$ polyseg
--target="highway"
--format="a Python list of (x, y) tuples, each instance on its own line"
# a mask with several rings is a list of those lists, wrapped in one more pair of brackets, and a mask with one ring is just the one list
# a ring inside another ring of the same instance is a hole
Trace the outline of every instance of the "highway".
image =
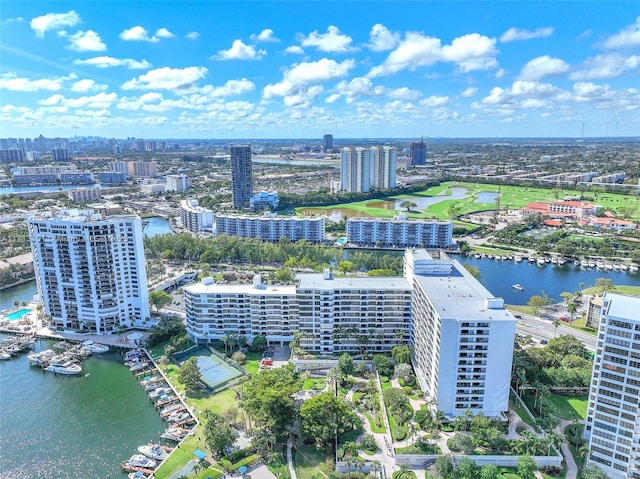
[(521, 334), (525, 336), (529, 335), (534, 339), (539, 341), (543, 339), (548, 341), (556, 336), (564, 335), (568, 334), (573, 336), (582, 341), (586, 348), (595, 353), (597, 340), (596, 336), (568, 327), (563, 323), (557, 327), (556, 332), (552, 320), (545, 319), (527, 314), (513, 313), (522, 315), (522, 318), (517, 324), (516, 329), (516, 333)]

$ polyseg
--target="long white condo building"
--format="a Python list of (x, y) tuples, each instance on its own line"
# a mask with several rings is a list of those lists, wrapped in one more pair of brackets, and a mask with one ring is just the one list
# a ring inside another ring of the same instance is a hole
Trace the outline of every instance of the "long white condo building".
[(198, 200), (191, 200), (182, 200), (180, 204), (180, 213), (183, 227), (184, 227), (193, 233), (212, 232), (213, 224), (213, 211), (204, 207), (200, 206)]
[(267, 213), (261, 216), (253, 215), (235, 215), (215, 213), (214, 218), (214, 235), (226, 234), (228, 236), (236, 236), (250, 238), (255, 238), (265, 241), (276, 242), (283, 238), (289, 238), (292, 242), (302, 239), (312, 242), (322, 242), (325, 238), (325, 216), (314, 217), (306, 216), (279, 216), (274, 213)]
[(604, 470), (610, 479), (640, 479), (640, 303), (640, 298), (609, 292), (603, 294), (599, 325), (597, 345), (592, 375), (585, 429), (585, 436), (588, 440), (589, 450), (589, 460)]
[(508, 408), (509, 387), (516, 319), (505, 309), (501, 298), (495, 298), (456, 261), (452, 261), (443, 253), (409, 249), (405, 253), (405, 275), (397, 277), (335, 277), (328, 271), (322, 274), (297, 274), (295, 285), (265, 286), (258, 277), (252, 285), (216, 284), (211, 278), (184, 288), (188, 335), (197, 342), (206, 342), (220, 339), (229, 332), (245, 335), (248, 341), (259, 335), (266, 336), (268, 342), (286, 343), (293, 340), (295, 332), (300, 332), (300, 348), (311, 353), (338, 355), (347, 352), (388, 353), (396, 344), (411, 343), (414, 350), (414, 365), (420, 386), (432, 401), (450, 417), (461, 415), (467, 410), (499, 418)]
[(410, 220), (404, 215), (398, 215), (392, 219), (365, 217), (347, 218), (346, 225), (347, 243), (362, 246), (398, 247), (402, 248), (413, 247), (438, 248), (448, 249), (453, 243), (453, 222), (442, 220)]
[(71, 331), (87, 331), (96, 334), (106, 334), (116, 331), (121, 327), (142, 326), (150, 316), (141, 219), (135, 215), (109, 216), (105, 217), (90, 210), (66, 210), (54, 215), (44, 214), (28, 219), (28, 226), (38, 290), (44, 306), (44, 313), (49, 316), (53, 328)]

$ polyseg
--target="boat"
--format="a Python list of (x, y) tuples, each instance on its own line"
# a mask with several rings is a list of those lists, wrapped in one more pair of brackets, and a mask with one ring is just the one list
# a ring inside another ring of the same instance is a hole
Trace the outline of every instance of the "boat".
[(138, 350), (130, 350), (124, 355), (125, 362), (133, 360), (136, 358), (140, 358), (143, 354)]
[(191, 432), (187, 429), (172, 427), (168, 427), (161, 436), (162, 439), (168, 440), (176, 442), (180, 442), (183, 439)]
[(141, 362), (143, 363), (138, 363), (131, 366), (129, 369), (133, 372), (141, 370), (147, 367), (150, 364), (147, 362)]
[(34, 366), (42, 366), (45, 362), (49, 362), (56, 354), (56, 352), (50, 349), (48, 349), (37, 353), (29, 354), (27, 357), (29, 365)]
[(137, 449), (140, 453), (149, 458), (158, 461), (162, 461), (168, 457), (168, 453), (161, 445), (157, 444), (150, 444), (144, 445), (138, 447)]
[(60, 358), (53, 358), (45, 370), (59, 374), (68, 375), (76, 375), (82, 373), (82, 367), (78, 364), (73, 362), (65, 357)]
[(186, 420), (190, 418), (191, 416), (189, 412), (183, 411), (184, 412), (179, 412), (172, 414), (167, 418), (166, 417), (167, 422), (172, 423), (178, 423)]
[(149, 458), (141, 454), (134, 454), (127, 462), (128, 465), (134, 467), (148, 468), (151, 469), (155, 468), (157, 464), (155, 460)]
[(551, 259), (551, 263), (554, 264), (558, 264), (558, 257), (554, 256), (552, 256)]
[(566, 263), (566, 259), (562, 257), (561, 256), (558, 260), (558, 264), (561, 265), (567, 264)]
[(149, 476), (148, 476), (144, 474), (140, 471), (135, 471), (137, 472), (132, 472), (128, 474), (128, 479), (148, 479)]
[(1, 352), (0, 353), (0, 360), (7, 360), (11, 359), (11, 355), (10, 354), (3, 351)]
[(513, 289), (514, 289), (518, 291), (522, 291), (524, 290), (523, 286), (522, 286), (519, 284), (514, 284), (512, 285)]
[(538, 257), (540, 258), (537, 258), (536, 262), (538, 266), (545, 266), (546, 264), (545, 258), (542, 257)]
[(110, 348), (109, 347), (108, 345), (100, 344), (94, 342), (90, 340), (86, 340), (82, 342), (82, 347), (87, 349), (93, 353), (96, 354), (104, 353), (108, 352)]
[(155, 383), (150, 383), (145, 386), (144, 385), (144, 390), (148, 392), (152, 391), (162, 386), (164, 384), (161, 382), (153, 382)]

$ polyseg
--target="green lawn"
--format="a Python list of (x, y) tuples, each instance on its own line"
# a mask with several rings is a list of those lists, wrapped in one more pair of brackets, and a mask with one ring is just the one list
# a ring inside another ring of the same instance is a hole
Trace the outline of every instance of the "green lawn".
[[(615, 285), (613, 290), (611, 292), (636, 296), (640, 296), (640, 286)], [(589, 287), (582, 291), (584, 298), (592, 294), (601, 294), (601, 290), (596, 287)]]
[[(468, 183), (460, 182), (446, 182), (421, 192), (378, 199), (371, 199), (357, 202), (310, 208), (306, 207), (297, 208), (296, 211), (320, 212), (339, 208), (352, 210), (375, 217), (390, 218), (398, 214), (397, 210), (385, 208), (384, 200), (410, 200), (422, 197), (441, 196), (444, 200), (429, 207), (425, 210), (408, 212), (408, 217), (412, 219), (423, 219), (428, 218), (449, 219), (449, 207), (454, 203), (460, 215), (471, 212), (493, 210), (496, 206), (496, 202), (482, 203), (475, 202), (479, 193), (497, 193), (500, 187), (500, 207), (512, 209), (521, 209), (529, 202), (538, 201), (551, 202), (568, 195), (573, 196), (580, 196), (580, 192), (574, 189), (537, 188), (531, 187)], [(587, 192), (583, 195), (591, 199), (589, 201), (615, 211), (618, 207), (630, 204), (638, 204), (638, 200), (630, 195), (603, 193), (596, 198), (593, 193)], [(460, 200), (446, 200), (446, 196), (451, 194), (450, 187), (462, 187), (468, 190), (466, 197)], [(631, 220), (640, 220), (640, 207), (632, 215)]]
[(531, 418), (527, 413), (525, 409), (521, 406), (512, 398), (512, 400), (510, 403), (510, 408), (515, 411), (524, 423), (529, 425), (537, 431), (541, 431), (539, 427)]
[(363, 412), (369, 423), (372, 432), (377, 433), (387, 433), (386, 426), (378, 427), (376, 424), (374, 419), (368, 411), (367, 412)]
[(587, 396), (579, 397), (568, 397), (552, 394), (547, 397), (558, 409), (560, 418), (571, 420), (584, 420), (586, 416), (588, 400)]
[(327, 471), (326, 464), (326, 459), (324, 451), (320, 450), (313, 446), (297, 446), (293, 451), (294, 468), (299, 479), (315, 479), (323, 475), (319, 471), (326, 474), (333, 471)]

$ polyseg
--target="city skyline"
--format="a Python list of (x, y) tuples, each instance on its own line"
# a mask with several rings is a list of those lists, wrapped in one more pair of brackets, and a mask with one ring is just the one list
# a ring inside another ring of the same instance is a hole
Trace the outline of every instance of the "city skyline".
[(336, 137), (455, 137), (636, 136), (640, 134), (640, 92), (636, 84), (640, 67), (640, 15), (635, 3), (629, 2), (536, 2), (474, 2), (456, 2), (456, 9), (448, 2), (369, 2), (365, 10), (360, 2), (271, 2), (247, 8), (246, 2), (119, 2), (115, 14), (112, 3), (27, 2), (3, 1), (0, 77), (0, 116), (4, 136), (23, 137), (38, 132), (47, 137), (85, 135), (158, 138), (320, 138), (329, 131)]

